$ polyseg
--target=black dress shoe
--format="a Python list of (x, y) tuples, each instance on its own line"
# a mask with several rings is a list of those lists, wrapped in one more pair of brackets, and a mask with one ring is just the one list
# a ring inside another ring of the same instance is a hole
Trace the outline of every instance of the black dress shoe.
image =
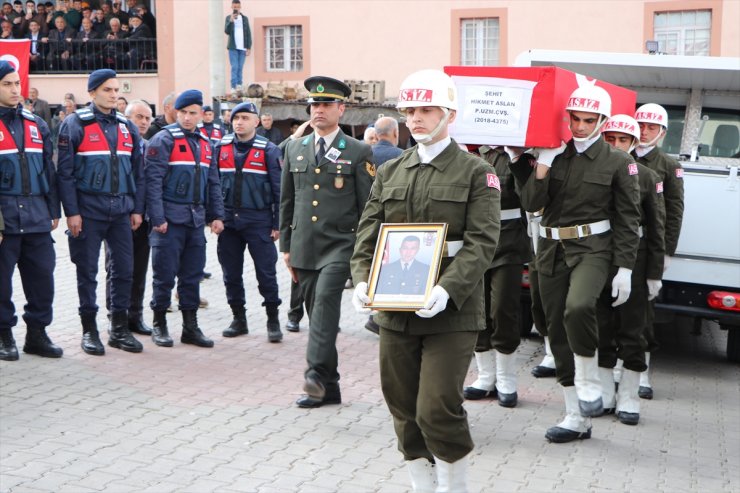
[(554, 443), (567, 443), (579, 439), (587, 439), (591, 438), (591, 427), (585, 432), (574, 431), (557, 426), (548, 429), (545, 436), (548, 441)]
[(94, 331), (84, 332), (82, 338), (81, 347), (86, 354), (92, 355), (101, 356), (105, 354), (105, 348), (102, 343), (100, 339), (99, 334), (97, 330)]
[(145, 324), (140, 314), (138, 317), (133, 317), (129, 318), (129, 328), (130, 332), (148, 336), (152, 334), (152, 329)]
[(374, 320), (372, 314), (368, 319), (368, 320), (364, 326), (368, 331), (372, 332), (377, 335), (379, 335), (379, 326)]
[(497, 391), (498, 405), (507, 408), (512, 408), (517, 406), (518, 400), (518, 396), (517, 392), (509, 393), (503, 393), (499, 391), (498, 393)]
[(531, 370), (532, 375), (537, 378), (547, 378), (556, 376), (556, 369), (538, 365)]
[(326, 390), (324, 385), (319, 379), (312, 375), (306, 375), (303, 389), (307, 396), (315, 400), (319, 401), (325, 398), (326, 394)]
[(19, 359), (19, 355), (16, 343), (14, 338), (10, 329), (6, 329), (8, 330), (0, 332), (0, 360), (7, 361), (16, 361)]
[(579, 409), (581, 416), (588, 417), (596, 417), (600, 416), (604, 413), (603, 402), (602, 398), (600, 396), (597, 400), (593, 401), (584, 401), (579, 399)]
[(638, 396), (643, 399), (647, 399), (649, 400), (653, 399), (653, 391), (651, 387), (641, 386), (639, 386), (638, 392)]
[(639, 413), (630, 413), (621, 411), (617, 413), (617, 417), (620, 422), (624, 424), (633, 426), (638, 424), (639, 420)]
[(474, 387), (464, 387), (464, 398), (468, 400), (480, 400), (485, 398), (489, 398), (496, 399), (497, 392), (495, 388), (489, 391), (487, 390), (478, 389)]
[(296, 399), (296, 404), (301, 408), (317, 408), (329, 404), (341, 404), (341, 397), (340, 393), (336, 392), (336, 393), (327, 394), (323, 399), (317, 399), (310, 396), (306, 395), (301, 396), (297, 401)]
[(286, 330), (290, 332), (299, 332), (300, 329), (299, 322), (290, 320), (286, 323)]

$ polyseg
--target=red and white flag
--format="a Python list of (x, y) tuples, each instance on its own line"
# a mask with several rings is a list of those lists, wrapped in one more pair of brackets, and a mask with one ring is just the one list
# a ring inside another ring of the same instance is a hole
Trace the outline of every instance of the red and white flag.
[(30, 49), (31, 39), (23, 40), (0, 40), (0, 60), (7, 61), (13, 65), (19, 74), (21, 82), (21, 92), (24, 98), (28, 98), (29, 82), (29, 73)]

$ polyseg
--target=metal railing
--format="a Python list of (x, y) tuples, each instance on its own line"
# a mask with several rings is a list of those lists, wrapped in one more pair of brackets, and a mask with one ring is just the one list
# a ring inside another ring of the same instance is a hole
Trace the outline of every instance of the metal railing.
[(143, 38), (131, 39), (90, 39), (86, 40), (76, 39), (60, 42), (49, 39), (48, 43), (37, 43), (38, 56), (31, 55), (30, 68), (30, 74), (51, 74), (88, 73), (93, 70), (104, 68), (110, 68), (120, 72), (157, 73), (157, 58), (156, 39), (147, 39)]

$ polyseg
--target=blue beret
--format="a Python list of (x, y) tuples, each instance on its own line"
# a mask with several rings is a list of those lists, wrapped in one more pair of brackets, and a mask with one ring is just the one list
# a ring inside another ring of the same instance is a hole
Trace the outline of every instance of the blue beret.
[(175, 109), (179, 110), (188, 106), (195, 104), (202, 106), (203, 104), (203, 97), (202, 92), (198, 90), (191, 89), (182, 92), (177, 98), (175, 102)]
[(258, 114), (257, 108), (253, 103), (249, 102), (243, 102), (234, 107), (231, 114), (232, 118), (238, 113), (243, 112), (247, 113)]
[(202, 109), (203, 111), (204, 112), (213, 111), (212, 107), (208, 105), (204, 105)]
[(115, 71), (111, 69), (99, 69), (92, 72), (89, 77), (88, 82), (87, 88), (88, 92), (92, 91), (96, 89), (105, 82), (109, 79), (118, 77)]
[(4, 78), (8, 74), (16, 71), (15, 67), (12, 64), (5, 60), (0, 60), (0, 80)]

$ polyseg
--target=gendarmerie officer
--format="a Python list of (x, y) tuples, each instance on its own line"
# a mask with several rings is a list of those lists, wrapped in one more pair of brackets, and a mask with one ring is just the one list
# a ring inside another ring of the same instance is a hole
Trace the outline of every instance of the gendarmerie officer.
[(523, 265), (531, 260), (531, 244), (527, 234), (527, 224), (526, 217), (522, 210), (513, 173), (509, 169), (511, 159), (503, 146), (494, 148), (485, 145), (478, 148), (479, 154), (493, 167), (500, 181), (501, 191), (501, 228), (499, 241), (491, 267), (485, 273), (486, 329), (479, 333), (474, 353), (478, 372), (478, 379), (463, 390), (465, 398), (473, 400), (496, 396), (501, 407), (515, 407), (518, 399), (517, 388), (515, 352), (520, 343), (519, 314), (521, 302), (521, 280)]
[(296, 401), (299, 408), (341, 403), (336, 342), (339, 325), (341, 298), (344, 285), (350, 274), (349, 262), (355, 242), (357, 224), (368, 197), (375, 173), (371, 147), (346, 135), (339, 127), (339, 121), (345, 110), (344, 102), (351, 92), (350, 88), (341, 81), (327, 77), (312, 77), (303, 82), (309, 93), (308, 103), (313, 133), (300, 139), (290, 141), (285, 148), (281, 190), (280, 225), (280, 249), (293, 276), (299, 280), (310, 322), (304, 390), (307, 394)]
[(205, 105), (203, 108), (203, 117), (202, 121), (198, 123), (197, 127), (199, 132), (206, 137), (210, 139), (212, 146), (214, 146), (219, 143), (224, 134), (223, 129), (220, 123), (215, 122), (215, 114), (211, 106)]
[(176, 98), (177, 121), (152, 137), (147, 147), (145, 172), (147, 185), (147, 212), (152, 228), (149, 240), (152, 249), (153, 295), (150, 305), (154, 313), (152, 339), (158, 346), (169, 347), (174, 343), (169, 334), (166, 317), (176, 276), (179, 306), (183, 319), (181, 343), (213, 348), (213, 341), (205, 337), (198, 325), (197, 312), (199, 305), (199, 286), (206, 260), (206, 242), (204, 227), (209, 223), (213, 234), (220, 234), (223, 229), (224, 210), (218, 171), (212, 164), (212, 149), (208, 138), (199, 133), (196, 127), (202, 116), (203, 96), (199, 90), (186, 90)]
[(245, 308), (246, 300), (243, 280), (244, 252), (247, 247), (253, 260), (260, 294), (263, 298), (267, 317), (268, 341), (279, 342), (283, 339), (278, 314), (280, 302), (276, 272), (277, 250), (274, 242), (279, 238), (279, 213), (281, 168), (280, 164), (282, 152), (264, 137), (256, 134), (256, 128), (259, 123), (256, 106), (250, 102), (244, 102), (233, 108), (231, 120), (235, 132), (225, 136), (214, 149), (212, 164), (219, 170), (225, 213), (224, 230), (218, 237), (218, 258), (222, 267), (227, 299), (233, 314), (233, 319), (229, 327), (223, 331), (223, 337), (233, 337), (249, 333)]
[(401, 85), (398, 108), (406, 118), (406, 124), (418, 145), (405, 151), (401, 156), (382, 165), (360, 223), (352, 264), (353, 279), (356, 286), (353, 298), (354, 307), (363, 314), (363, 303), (369, 302), (367, 281), (381, 223), (448, 223), (447, 239), (438, 279), (423, 308), (415, 312), (382, 311), (373, 317), (380, 327), (380, 373), (382, 390), (393, 419), (400, 450), (406, 461), (414, 491), (433, 491), (437, 481), (439, 491), (467, 492), (467, 463), (473, 444), (464, 407), (462, 390), (478, 333), (484, 324), (483, 274), (491, 265), (499, 236), (500, 186), (494, 169), (480, 158), (462, 151), (448, 135), (448, 124), (454, 121), (458, 107), (456, 87), (449, 76), (438, 70), (422, 70), (407, 77)]
[(629, 156), (612, 148), (602, 140), (599, 130), (611, 113), (611, 98), (604, 89), (594, 85), (586, 85), (574, 90), (566, 105), (573, 140), (560, 148), (540, 150), (536, 168), (521, 191), (522, 203), (526, 210), (534, 212), (544, 208), (536, 260), (540, 292), (547, 321), (547, 329), (557, 369), (557, 378), (564, 391), (566, 417), (560, 424), (547, 430), (546, 437), (549, 441), (561, 443), (591, 437), (591, 417), (604, 413), (598, 367), (598, 326), (596, 316), (597, 299), (608, 278), (611, 264), (618, 269), (612, 283), (613, 307), (623, 303), (629, 298), (631, 271), (634, 265), (639, 243), (639, 191), (637, 166)]
[(145, 189), (139, 138), (137, 127), (116, 111), (119, 86), (115, 71), (101, 68), (91, 73), (88, 80), (88, 90), (93, 103), (64, 120), (60, 128), (58, 143), (58, 189), (67, 219), (70, 255), (77, 268), (77, 280), (80, 303), (79, 311), (83, 327), (82, 349), (90, 355), (104, 355), (104, 347), (100, 341), (96, 323), (97, 306), (96, 301), (97, 274), (101, 243), (105, 241), (110, 253), (111, 291), (111, 325), (109, 346), (132, 352), (142, 352), (143, 346), (131, 334), (128, 324), (133, 263), (132, 229), (136, 230), (141, 224), (145, 200)]
[(27, 302), (24, 308), (23, 318), (27, 327), (24, 352), (50, 358), (60, 358), (63, 353), (61, 348), (53, 344), (46, 332), (46, 327), (51, 323), (53, 313), (55, 253), (50, 232), (58, 226), (60, 209), (56, 186), (52, 142), (49, 129), (43, 119), (22, 108), (20, 75), (9, 62), (0, 59), (0, 360), (13, 361), (20, 357), (11, 330), (18, 322), (12, 298), (13, 274), (17, 264)]
[[(664, 237), (665, 209), (663, 198), (663, 185), (657, 174), (645, 166), (638, 163), (638, 173), (640, 188), (640, 243), (631, 280), (632, 284), (630, 297), (624, 304), (614, 308), (610, 307), (611, 302), (608, 290), (604, 290), (599, 301), (599, 373), (602, 384), (602, 396), (604, 403), (605, 414), (616, 412), (619, 422), (635, 426), (639, 420), (640, 406), (638, 394), (640, 373), (646, 370), (645, 357), (646, 341), (644, 334), (647, 316), (648, 302), (657, 296), (662, 285), (661, 281), (665, 254)], [(629, 115), (613, 115), (602, 128), (603, 139), (613, 147), (629, 154), (640, 141), (640, 130), (637, 122)], [(624, 363), (616, 399), (614, 372), (618, 357)]]

